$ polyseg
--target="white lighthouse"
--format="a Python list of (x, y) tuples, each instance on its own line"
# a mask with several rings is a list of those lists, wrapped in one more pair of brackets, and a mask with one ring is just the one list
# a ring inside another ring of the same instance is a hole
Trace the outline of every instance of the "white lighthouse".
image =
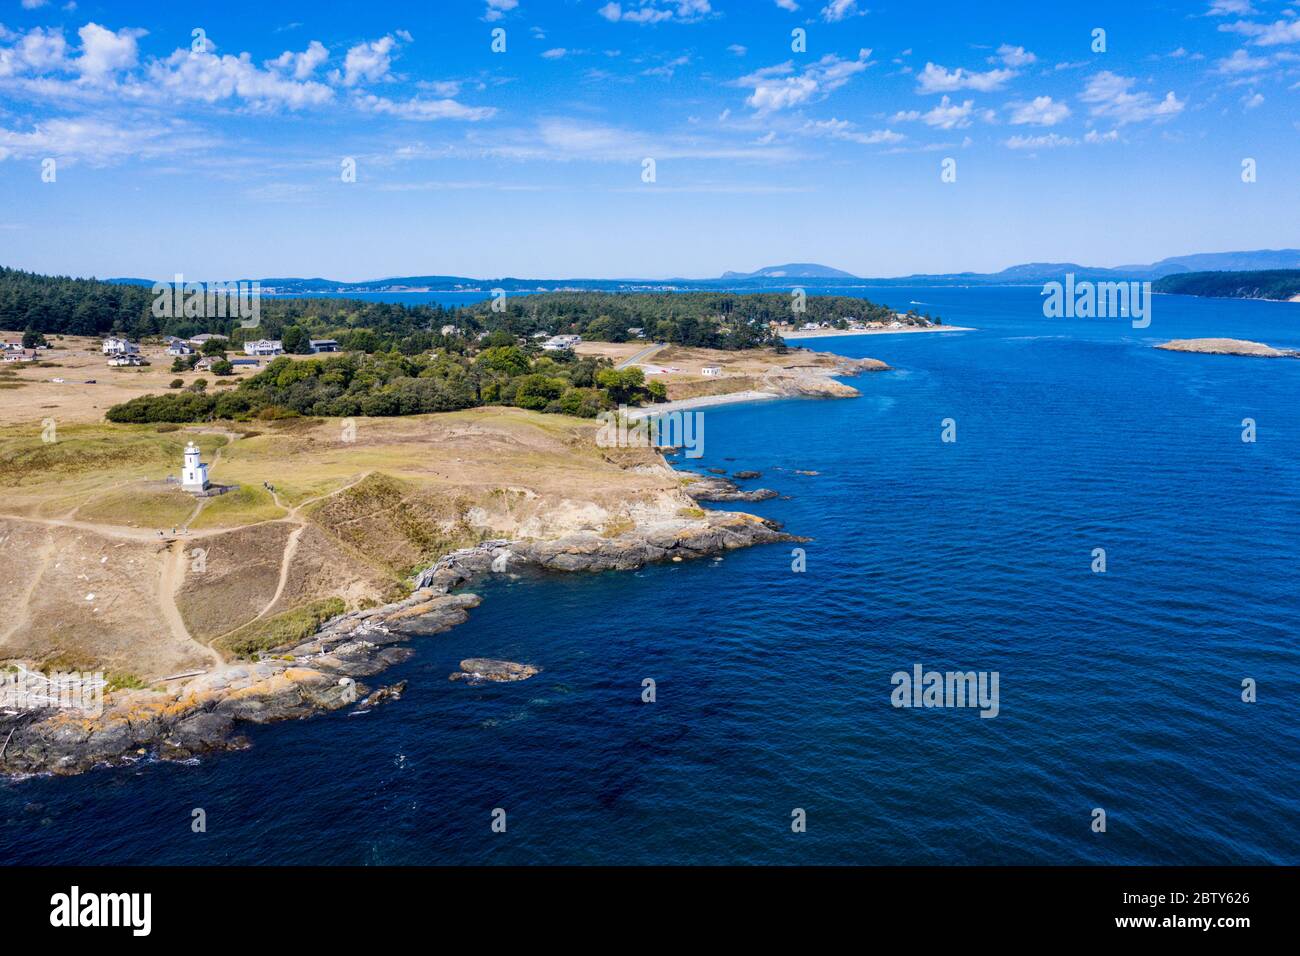
[(208, 487), (208, 465), (200, 461), (200, 450), (192, 441), (187, 444), (184, 454), (184, 463), (181, 475), (182, 486), (185, 491), (196, 493), (204, 492)]

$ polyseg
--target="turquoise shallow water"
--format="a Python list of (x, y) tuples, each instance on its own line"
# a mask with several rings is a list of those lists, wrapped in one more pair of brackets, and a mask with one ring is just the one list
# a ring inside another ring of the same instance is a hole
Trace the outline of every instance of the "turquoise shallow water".
[[(709, 561), (594, 576), (547, 576), (493, 581), (466, 626), (415, 642), (416, 657), (383, 677), (411, 681), (405, 698), (362, 717), (334, 716), (252, 730), (253, 749), (184, 766), (147, 763), (71, 779), (0, 785), (0, 840), (7, 862), (248, 863), (1300, 863), (1296, 557), (1300, 550), (1300, 362), (1155, 352), (1156, 341), (1222, 334), (1300, 348), (1300, 306), (1158, 297), (1152, 327), (1136, 331), (1121, 321), (1043, 319), (1037, 289), (884, 289), (868, 293), (899, 308), (917, 305), (979, 332), (828, 339), (810, 345), (888, 361), (896, 370), (855, 379), (859, 400), (795, 400), (707, 410), (704, 467), (758, 470), (787, 499), (746, 506), (808, 537), (806, 573), (792, 573), (789, 546), (760, 547)], [(986, 721), (969, 709), (902, 710), (890, 706), (891, 673), (923, 667), (1000, 672), (1000, 716)], [(469, 687), (445, 679), (469, 655), (532, 661), (546, 670), (522, 684)], [(208, 833), (190, 833), (191, 808), (207, 810)], [(1107, 549), (1108, 573), (1090, 572), (1093, 548)], [(507, 810), (507, 833), (491, 833), (491, 810)], [(1089, 831), (1095, 807), (1108, 811), (1107, 833)], [(1240, 701), (1245, 677), (1258, 681), (1258, 703)], [(790, 832), (794, 807), (807, 810), (807, 833)], [(939, 441), (943, 418), (956, 420), (957, 443)], [(656, 703), (639, 701), (644, 677), (658, 683)], [(1245, 417), (1257, 420), (1258, 442), (1240, 441)]]

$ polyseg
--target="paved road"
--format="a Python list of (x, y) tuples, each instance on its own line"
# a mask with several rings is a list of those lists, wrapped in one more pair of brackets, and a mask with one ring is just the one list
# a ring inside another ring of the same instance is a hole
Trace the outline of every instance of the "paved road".
[(638, 364), (648, 359), (662, 349), (666, 347), (666, 343), (659, 343), (647, 347), (615, 366), (617, 370), (621, 370), (635, 364)]

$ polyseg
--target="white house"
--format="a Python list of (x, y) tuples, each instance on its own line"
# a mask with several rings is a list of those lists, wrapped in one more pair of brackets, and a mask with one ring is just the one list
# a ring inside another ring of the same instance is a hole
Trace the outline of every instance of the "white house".
[(228, 341), (228, 337), (220, 334), (203, 333), (195, 336), (187, 340), (192, 344), (201, 348), (207, 341), (214, 340), (218, 340), (223, 342)]
[(125, 355), (137, 353), (139, 351), (138, 346), (123, 338), (109, 337), (104, 340), (102, 344), (102, 353), (106, 355)]
[(182, 341), (178, 340), (170, 345), (167, 350), (168, 354), (174, 356), (187, 356), (195, 353), (195, 349), (191, 347)]
[(181, 476), (182, 489), (193, 493), (199, 493), (205, 491), (209, 485), (207, 464), (200, 461), (200, 449), (192, 441), (187, 444), (184, 454), (184, 461)]
[(128, 354), (117, 354), (110, 357), (107, 363), (110, 367), (130, 367), (141, 366), (146, 364), (141, 356), (134, 353)]
[(722, 373), (722, 369), (718, 366), (703, 366), (701, 369), (701, 375), (708, 377), (720, 377)]
[(542, 348), (547, 351), (552, 351), (569, 350), (574, 348), (583, 341), (580, 335), (556, 335), (544, 342)]
[(309, 340), (311, 351), (314, 353), (335, 353), (340, 351), (339, 343), (336, 340), (328, 339), (322, 340)]
[(277, 356), (283, 353), (282, 341), (278, 340), (258, 340), (245, 343), (244, 350), (247, 355), (256, 356)]
[(23, 347), (20, 342), (14, 341), (5, 341), (3, 344), (3, 351), (8, 352), (19, 352), (23, 351)]

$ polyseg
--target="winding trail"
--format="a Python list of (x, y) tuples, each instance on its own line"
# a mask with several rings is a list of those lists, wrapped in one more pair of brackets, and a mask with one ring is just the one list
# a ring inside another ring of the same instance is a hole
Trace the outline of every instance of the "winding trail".
[[(164, 534), (156, 530), (136, 529), (100, 522), (78, 520), (74, 517), (81, 506), (71, 510), (65, 518), (48, 518), (0, 513), (0, 519), (39, 525), (49, 528), (65, 528), (95, 534), (111, 540), (140, 543), (164, 544), (166, 550), (159, 573), (157, 597), (159, 609), (173, 637), (180, 642), (193, 644), (202, 649), (214, 668), (227, 663), (212, 645), (221, 638), (247, 624), (265, 617), (283, 596), (300, 541), (310, 522), (301, 513), (308, 506), (346, 492), (371, 476), (374, 471), (367, 471), (335, 490), (307, 499), (292, 507), (285, 504), (272, 486), (268, 489), (276, 505), (286, 513), (282, 516), (235, 527), (217, 527), (191, 532), (190, 527), (211, 499), (198, 498), (194, 509), (181, 526), (181, 534)], [(185, 582), (188, 543), (226, 534), (239, 529), (274, 523), (288, 523), (296, 526), (287, 538), (281, 555), (277, 585), (273, 595), (254, 618), (205, 642), (190, 634), (175, 599)], [(21, 600), (18, 612), (0, 634), (1, 644), (29, 621), (28, 605), (47, 569), (55, 549), (55, 536), (50, 534), (35, 557), (38, 566)], [(210, 468), (215, 469), (222, 457), (223, 446), (216, 450)], [(222, 430), (216, 432), (235, 442), (242, 436)], [(132, 483), (124, 482), (115, 487)]]

